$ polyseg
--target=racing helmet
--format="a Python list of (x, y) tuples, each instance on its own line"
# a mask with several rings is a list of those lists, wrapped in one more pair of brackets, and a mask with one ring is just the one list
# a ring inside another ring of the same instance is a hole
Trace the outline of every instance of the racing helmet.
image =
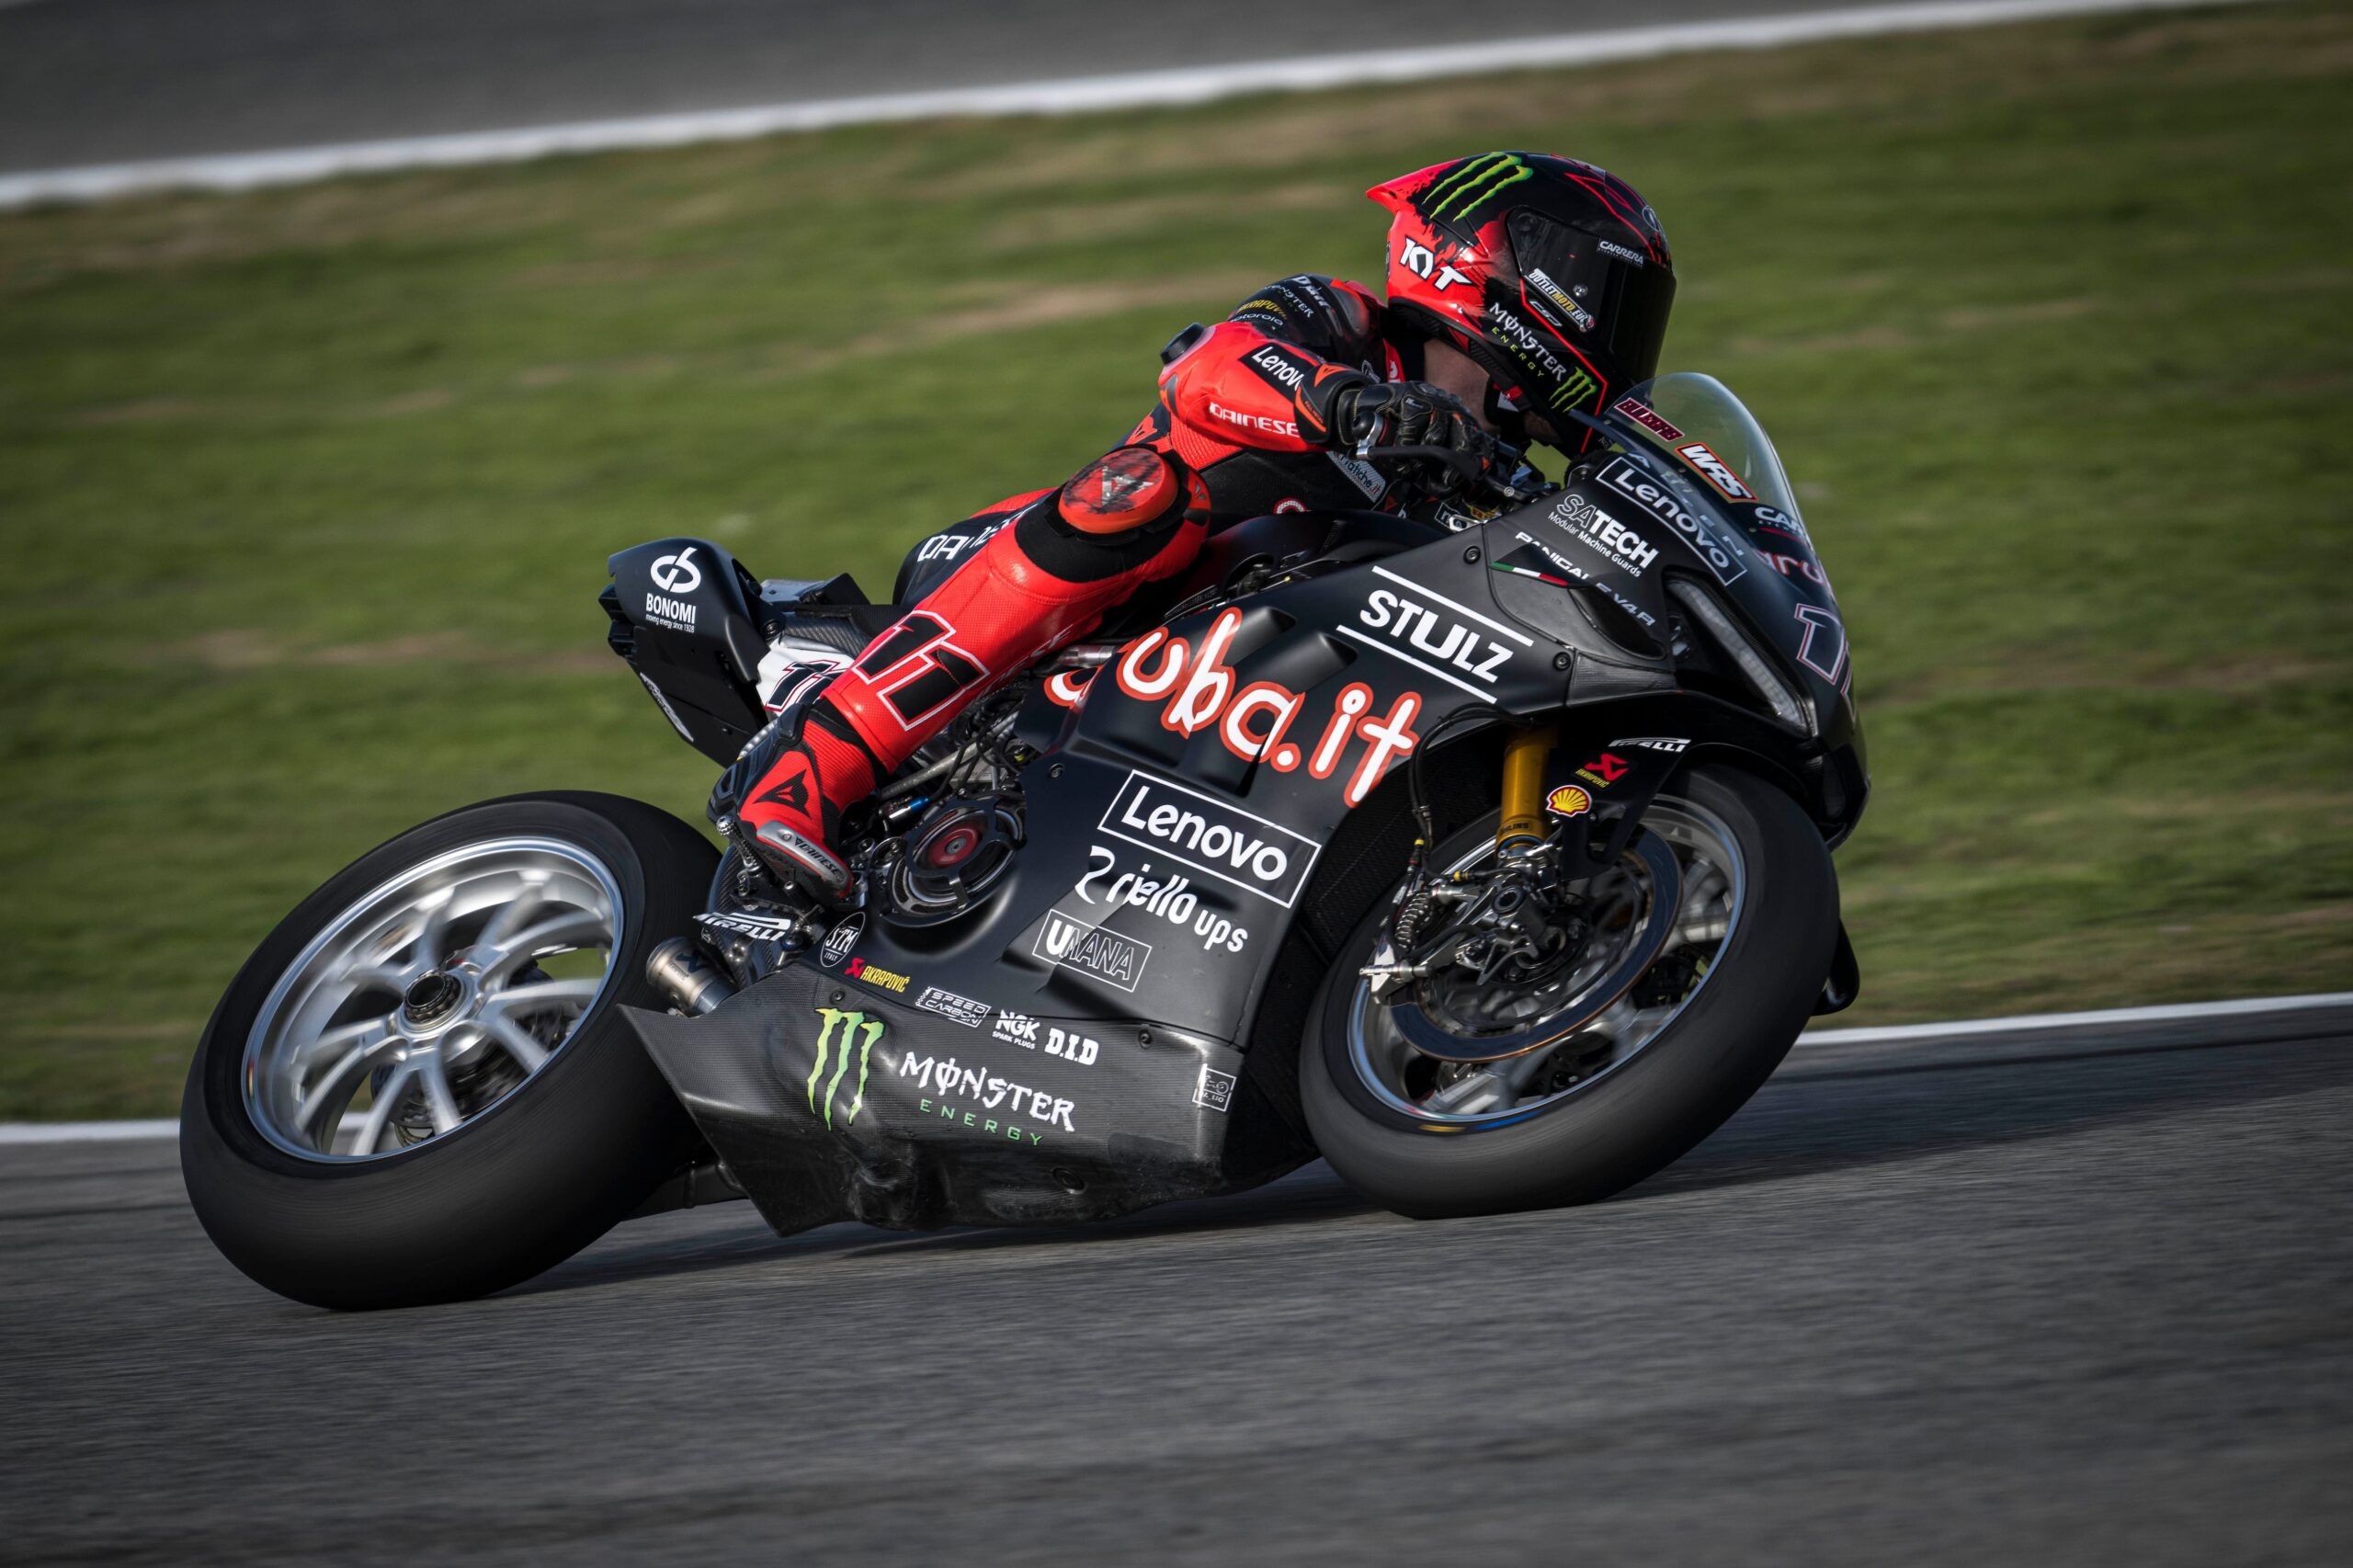
[(1366, 194), (1392, 212), (1385, 269), (1391, 309), (1401, 325), (1455, 347), (1486, 371), (1491, 384), (1489, 414), (1509, 437), (1524, 440), (1529, 417), (1543, 418), (1571, 455), (1585, 450), (1594, 433), (1562, 414), (1597, 415), (1608, 401), (1654, 374), (1676, 287), (1668, 244), (1654, 211), (1625, 181), (1580, 160), (1516, 152), (1495, 152), (1430, 166), (1373, 187)]

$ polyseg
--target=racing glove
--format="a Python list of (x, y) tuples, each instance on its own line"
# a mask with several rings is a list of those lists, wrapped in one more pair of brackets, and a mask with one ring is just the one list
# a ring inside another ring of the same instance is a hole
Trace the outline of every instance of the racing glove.
[[(1360, 375), (1345, 373), (1324, 377), (1302, 393), (1302, 403), (1314, 403), (1313, 419), (1302, 421), (1302, 431), (1320, 425), (1325, 445), (1344, 450), (1364, 447), (1421, 447), (1449, 449), (1475, 456), (1483, 468), (1494, 460), (1495, 443), (1468, 408), (1453, 394), (1431, 383), (1417, 381), (1380, 382)], [(1459, 481), (1457, 470), (1446, 469), (1439, 472)]]

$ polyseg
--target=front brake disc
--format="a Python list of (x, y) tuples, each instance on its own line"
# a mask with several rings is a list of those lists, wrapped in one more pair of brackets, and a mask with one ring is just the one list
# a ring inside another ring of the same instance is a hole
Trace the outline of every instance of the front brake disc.
[(1615, 1004), (1655, 961), (1674, 929), (1680, 899), (1681, 871), (1672, 847), (1658, 835), (1643, 830), (1627, 848), (1626, 855), (1648, 873), (1649, 903), (1641, 926), (1614, 961), (1552, 1013), (1519, 1029), (1469, 1036), (1446, 1028), (1414, 1001), (1403, 1000), (1391, 1006), (1391, 1017), (1406, 1041), (1420, 1052), (1441, 1061), (1459, 1062), (1494, 1062), (1556, 1045), (1578, 1032)]

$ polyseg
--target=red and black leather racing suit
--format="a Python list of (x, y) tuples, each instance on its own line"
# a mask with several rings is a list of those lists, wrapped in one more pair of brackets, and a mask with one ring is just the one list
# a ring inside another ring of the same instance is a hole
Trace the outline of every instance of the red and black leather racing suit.
[(1357, 371), (1377, 381), (1420, 379), (1420, 339), (1392, 332), (1382, 300), (1358, 284), (1302, 274), (1264, 287), (1163, 369), (1157, 403), (1116, 449), (1057, 487), (1006, 498), (952, 529), (978, 546), (829, 684), (805, 714), (798, 741), (748, 790), (738, 812), (743, 832), (780, 848), (815, 834), (829, 846), (838, 811), (866, 795), (983, 692), (1090, 629), (1138, 587), (1184, 571), (1211, 530), (1273, 511), (1378, 506), (1388, 498), (1381, 474), (1327, 446), (1313, 389), (1332, 376)]

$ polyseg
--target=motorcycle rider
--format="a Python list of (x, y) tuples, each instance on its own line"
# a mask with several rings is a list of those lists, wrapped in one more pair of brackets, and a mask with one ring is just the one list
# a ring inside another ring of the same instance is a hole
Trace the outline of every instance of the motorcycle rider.
[(1372, 446), (1449, 449), (1484, 465), (1499, 461), (1494, 441), (1541, 441), (1574, 458), (1593, 437), (1577, 420), (1654, 374), (1676, 285), (1669, 249), (1654, 211), (1623, 181), (1580, 160), (1496, 151), (1434, 165), (1374, 187), (1367, 194), (1390, 210), (1385, 300), (1359, 284), (1300, 274), (1257, 290), (1212, 330), (1192, 329), (1169, 346), (1156, 404), (1119, 446), (1058, 487), (1010, 497), (968, 519), (962, 531), (985, 541), (806, 703), (756, 736), (714, 793), (714, 814), (728, 834), (775, 873), (830, 900), (848, 891), (853, 874), (835, 846), (841, 812), (866, 796), (977, 697), (1090, 629), (1139, 587), (1186, 570), (1210, 531), (1269, 511), (1399, 506), (1388, 478), (1349, 452)]

